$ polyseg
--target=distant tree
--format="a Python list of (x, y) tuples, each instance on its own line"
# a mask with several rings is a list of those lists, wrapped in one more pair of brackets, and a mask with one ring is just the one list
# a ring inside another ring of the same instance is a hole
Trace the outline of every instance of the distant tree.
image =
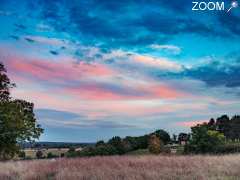
[(239, 140), (240, 138), (240, 116), (238, 116), (236, 115), (232, 117), (230, 121), (229, 128), (229, 130), (227, 134), (226, 132), (226, 137), (229, 139), (234, 140), (232, 141)]
[(44, 158), (43, 157), (43, 152), (40, 150), (39, 149), (36, 153), (37, 160), (38, 159)]
[(163, 141), (164, 144), (166, 144), (170, 142), (171, 140), (170, 135), (164, 130), (161, 129), (154, 132), (154, 134), (162, 141)]
[(217, 117), (216, 124), (216, 130), (219, 131), (219, 132), (224, 134), (227, 138), (229, 137), (230, 127), (230, 120), (228, 116), (226, 115), (224, 115), (222, 116), (218, 118)]
[(106, 143), (102, 140), (100, 141), (98, 141), (95, 146), (97, 147), (100, 146), (104, 145)]
[(175, 134), (173, 134), (173, 136), (172, 140), (174, 143), (177, 142), (177, 135)]
[(69, 146), (68, 152), (71, 153), (76, 151), (75, 147), (71, 146), (70, 148)]
[(223, 134), (217, 131), (211, 130), (208, 129), (208, 125), (206, 124), (201, 124), (203, 125), (198, 125), (194, 127), (191, 128), (192, 134), (191, 138), (189, 142), (185, 147), (185, 152), (190, 153), (214, 153), (216, 152), (218, 147), (224, 144), (224, 140), (225, 138)]
[(137, 138), (135, 137), (128, 136), (124, 138), (124, 141), (128, 142), (130, 145), (132, 149), (133, 150), (134, 150), (138, 149), (138, 145)]
[(18, 154), (19, 157), (23, 159), (27, 158), (26, 157), (26, 155), (25, 151), (20, 151)]
[(104, 144), (106, 145), (101, 145), (96, 147), (96, 148), (93, 149), (93, 151), (92, 155), (96, 155), (100, 156), (107, 155), (115, 155), (119, 154), (119, 152), (117, 148), (112, 145), (108, 144)]
[(211, 118), (208, 123), (208, 127), (209, 125), (210, 127), (215, 125), (215, 120), (212, 118)]
[(53, 154), (52, 152), (48, 152), (47, 155), (48, 160), (49, 159), (53, 158), (57, 158), (58, 156)]
[(116, 136), (112, 138), (108, 141), (108, 144), (113, 146), (114, 147), (115, 147), (118, 152), (119, 155), (120, 153), (120, 155), (125, 153), (124, 144), (123, 146), (122, 139), (120, 137)]
[(6, 70), (0, 62), (0, 160), (3, 160), (13, 158), (15, 154), (19, 151), (20, 147), (19, 148), (18, 142), (28, 141), (32, 141), (40, 136), (43, 131), (39, 124), (37, 124), (35, 116), (33, 110), (34, 106), (33, 104), (23, 100), (13, 100), (10, 96), (10, 88), (16, 86), (11, 82), (6, 73)]
[(185, 142), (189, 141), (190, 135), (186, 133), (180, 133), (178, 136), (178, 141), (179, 143), (184, 142)]
[(149, 139), (149, 144), (148, 148), (150, 153), (157, 154), (161, 153), (163, 149), (163, 142), (161, 142), (161, 140), (155, 135), (151, 135)]
[(129, 152), (133, 150), (133, 148), (131, 144), (127, 139), (123, 139), (122, 142), (124, 149), (125, 152)]

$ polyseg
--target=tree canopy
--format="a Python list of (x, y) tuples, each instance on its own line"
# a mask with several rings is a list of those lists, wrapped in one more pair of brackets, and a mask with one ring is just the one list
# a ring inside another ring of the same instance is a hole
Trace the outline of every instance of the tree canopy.
[(0, 159), (8, 159), (13, 157), (19, 150), (18, 142), (27, 141), (32, 141), (35, 139), (39, 138), (43, 130), (37, 122), (34, 113), (34, 104), (24, 100), (20, 100), (11, 98), (10, 93), (11, 88), (15, 87), (15, 84), (11, 83), (11, 82), (6, 73), (7, 72), (2, 63), (0, 63)]

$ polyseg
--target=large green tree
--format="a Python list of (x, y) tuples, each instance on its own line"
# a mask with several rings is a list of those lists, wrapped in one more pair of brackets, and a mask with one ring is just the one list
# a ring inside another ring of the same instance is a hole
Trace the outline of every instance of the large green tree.
[(171, 140), (169, 133), (164, 130), (160, 129), (154, 132), (154, 134), (162, 141), (163, 141), (164, 144), (166, 144), (170, 142)]
[(186, 146), (185, 147), (185, 152), (190, 153), (216, 153), (218, 147), (224, 144), (225, 137), (224, 137), (223, 133), (218, 132), (220, 131), (210, 130), (207, 124), (206, 123), (204, 124), (200, 124), (191, 128), (192, 133), (191, 136), (190, 140)]
[(12, 158), (19, 150), (18, 143), (24, 141), (32, 141), (40, 137), (41, 133), (43, 133), (43, 129), (37, 124), (33, 109), (34, 109), (34, 104), (23, 100), (18, 100), (11, 98), (10, 93), (10, 89), (16, 86), (11, 82), (6, 73), (7, 73), (2, 63), (0, 63), (0, 159), (3, 160)]

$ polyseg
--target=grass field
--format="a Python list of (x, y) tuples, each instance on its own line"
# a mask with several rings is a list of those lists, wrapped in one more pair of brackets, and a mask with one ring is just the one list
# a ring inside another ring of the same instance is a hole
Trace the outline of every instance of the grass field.
[[(47, 149), (41, 149), (41, 150), (43, 154), (43, 156), (47, 157), (47, 155), (50, 151), (53, 155), (59, 156), (63, 153), (65, 153), (70, 149), (66, 148), (51, 148)], [(35, 149), (25, 149), (26, 157), (32, 158), (36, 158), (36, 154), (37, 150)]]
[(0, 180), (45, 180), (49, 179), (64, 180), (162, 180), (160, 179), (169, 180), (229, 180), (235, 180), (240, 178), (240, 155), (212, 156), (153, 156), (150, 155), (146, 156), (122, 156), (104, 157), (82, 158), (68, 159), (46, 160), (16, 161), (18, 162), (4, 162), (0, 163)]

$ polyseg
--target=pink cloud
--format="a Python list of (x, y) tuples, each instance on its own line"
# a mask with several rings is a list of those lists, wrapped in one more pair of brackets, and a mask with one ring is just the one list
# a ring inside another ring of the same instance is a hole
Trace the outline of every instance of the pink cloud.
[(209, 122), (206, 120), (198, 120), (194, 121), (190, 121), (180, 122), (176, 123), (176, 125), (181, 126), (187, 127), (191, 127), (195, 126), (199, 124), (201, 124), (205, 122)]
[(82, 62), (76, 65), (74, 65), (72, 61), (63, 61), (59, 60), (58, 62), (54, 61), (34, 59), (29, 59), (21, 57), (11, 57), (6, 60), (7, 67), (10, 73), (15, 75), (16, 76), (23, 76), (26, 78), (30, 78), (49, 81), (50, 82), (62, 82), (70, 80), (78, 80), (83, 78), (96, 76), (99, 77), (106, 76), (110, 76), (114, 73), (111, 69), (104, 65), (94, 63), (90, 65), (91, 64), (82, 63)]
[(144, 85), (140, 86), (138, 84), (134, 84), (130, 87), (123, 85), (122, 86), (122, 90), (117, 91), (108, 87), (105, 87), (100, 84), (96, 84), (92, 83), (91, 85), (82, 85), (78, 87), (71, 88), (67, 87), (63, 89), (63, 91), (69, 94), (69, 93), (84, 99), (93, 100), (144, 100), (165, 99), (174, 99), (179, 98), (185, 96), (185, 94), (181, 92), (179, 92), (175, 89), (174, 88), (163, 85), (151, 85), (153, 84), (142, 86)]

